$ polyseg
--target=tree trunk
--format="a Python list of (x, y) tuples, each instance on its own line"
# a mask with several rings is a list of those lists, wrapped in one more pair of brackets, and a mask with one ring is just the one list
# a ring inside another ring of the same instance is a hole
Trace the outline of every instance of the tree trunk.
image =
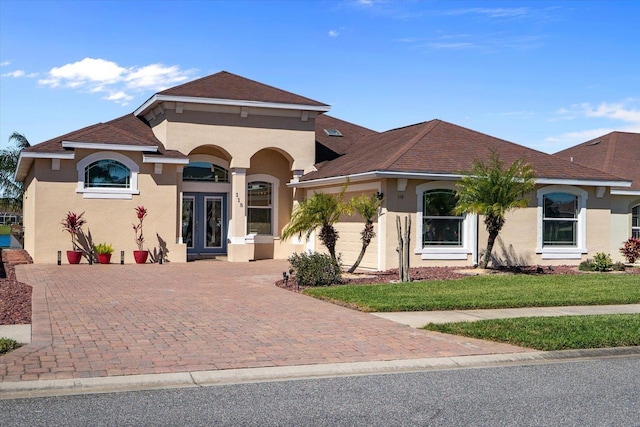
[(375, 234), (374, 235), (373, 228), (373, 223), (368, 220), (362, 233), (362, 245), (360, 253), (357, 259), (353, 265), (348, 271), (348, 273), (353, 273), (359, 265), (363, 258), (367, 248)]
[(410, 245), (411, 223), (411, 219), (408, 215), (405, 219), (405, 231), (404, 246), (405, 244), (404, 251), (404, 275), (403, 282), (408, 282), (411, 280), (410, 275)]
[(403, 239), (401, 227), (401, 221), (399, 216), (397, 214), (396, 219), (396, 223), (398, 242), (398, 246), (396, 249), (398, 253), (399, 257), (398, 269), (399, 276), (399, 280), (403, 282), (404, 274), (403, 269), (404, 265), (403, 261), (404, 257), (403, 253), (404, 249)]

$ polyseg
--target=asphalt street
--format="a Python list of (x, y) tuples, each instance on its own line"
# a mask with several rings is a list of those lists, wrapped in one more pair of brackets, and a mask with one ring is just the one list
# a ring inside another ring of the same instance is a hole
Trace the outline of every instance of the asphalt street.
[(640, 356), (591, 360), (577, 360), (529, 365), (441, 370), (410, 373), (328, 378), (148, 391), (64, 396), (30, 399), (0, 400), (1, 424), (5, 426), (230, 426), (323, 426), (327, 425), (398, 426), (426, 425), (435, 426), (536, 426), (544, 425), (617, 426), (640, 426)]

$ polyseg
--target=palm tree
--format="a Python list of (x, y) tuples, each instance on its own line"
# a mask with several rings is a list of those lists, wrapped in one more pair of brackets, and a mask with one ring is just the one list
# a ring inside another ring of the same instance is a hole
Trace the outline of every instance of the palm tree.
[(337, 259), (335, 251), (335, 247), (339, 236), (337, 231), (333, 225), (337, 222), (341, 214), (345, 212), (346, 208), (342, 200), (344, 190), (338, 195), (322, 193), (314, 193), (312, 197), (306, 198), (300, 202), (297, 208), (293, 212), (289, 223), (283, 230), (282, 237), (285, 241), (292, 236), (305, 234), (307, 239), (316, 228), (320, 227), (319, 238), (322, 243), (328, 250), (333, 261), (337, 266)]
[(362, 247), (359, 255), (352, 267), (348, 271), (349, 273), (353, 273), (359, 265), (363, 258), (367, 248), (375, 234), (373, 225), (373, 221), (377, 218), (379, 209), (383, 200), (375, 194), (368, 196), (363, 194), (352, 198), (349, 204), (349, 210), (357, 212), (365, 221), (364, 229), (361, 233)]
[(527, 195), (535, 188), (535, 174), (531, 166), (521, 159), (516, 161), (505, 169), (496, 151), (492, 151), (491, 157), (486, 164), (478, 160), (474, 161), (471, 171), (466, 174), (457, 185), (457, 192), (458, 201), (454, 211), (458, 214), (470, 213), (483, 215), (488, 235), (487, 247), (484, 255), (479, 264), (479, 268), (486, 268), (490, 260), (495, 241), (505, 223), (505, 214), (512, 209), (528, 207)]
[(30, 145), (27, 139), (24, 135), (14, 131), (9, 138), (9, 142), (15, 142), (15, 146), (9, 147), (0, 151), (0, 190), (3, 196), (2, 203), (3, 207), (18, 211), (22, 211), (22, 206), (24, 187), (22, 182), (16, 182), (14, 179), (20, 153), (23, 149), (29, 147)]

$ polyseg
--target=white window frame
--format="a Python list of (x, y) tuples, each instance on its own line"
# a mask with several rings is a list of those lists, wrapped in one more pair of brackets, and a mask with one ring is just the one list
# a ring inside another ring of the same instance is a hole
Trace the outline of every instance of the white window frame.
[[(79, 161), (76, 166), (78, 175), (78, 185), (75, 193), (83, 194), (84, 199), (132, 199), (132, 196), (139, 194), (138, 185), (138, 181), (139, 165), (132, 159), (120, 153), (105, 151), (93, 153), (85, 157)], [(90, 165), (99, 160), (114, 160), (126, 166), (130, 171), (130, 188), (125, 188), (85, 187), (85, 169)]]
[(246, 176), (245, 199), (247, 202), (245, 216), (245, 229), (249, 230), (246, 223), (248, 220), (248, 188), (250, 183), (255, 182), (265, 182), (271, 184), (272, 195), (271, 205), (272, 233), (271, 235), (257, 234), (249, 236), (254, 240), (255, 243), (269, 243), (279, 237), (277, 233), (278, 229), (278, 197), (280, 181), (277, 177), (266, 174), (253, 174)]
[(463, 233), (462, 246), (422, 246), (423, 224), (423, 195), (426, 191), (437, 190), (451, 190), (456, 191), (455, 181), (432, 181), (416, 186), (417, 211), (416, 220), (416, 244), (415, 253), (420, 254), (422, 260), (468, 260), (468, 255), (472, 255), (473, 263), (477, 262), (477, 246), (476, 242), (477, 238), (477, 215), (471, 214), (466, 214), (463, 219), (462, 229)]
[(630, 212), (631, 214), (631, 221), (630, 236), (634, 238), (634, 231), (638, 234), (637, 238), (640, 238), (640, 224), (639, 222), (638, 226), (634, 226), (633, 221), (633, 210), (636, 209), (638, 210), (638, 215), (640, 219), (640, 203), (636, 204), (631, 206)]
[[(586, 223), (588, 192), (578, 187), (563, 185), (552, 185), (541, 188), (537, 190), (537, 198), (538, 202), (537, 211), (537, 244), (536, 253), (541, 254), (543, 259), (580, 259), (582, 255), (588, 253), (586, 242)], [(573, 195), (577, 197), (577, 216), (576, 245), (568, 246), (543, 246), (544, 230), (544, 196), (550, 193), (565, 193)]]

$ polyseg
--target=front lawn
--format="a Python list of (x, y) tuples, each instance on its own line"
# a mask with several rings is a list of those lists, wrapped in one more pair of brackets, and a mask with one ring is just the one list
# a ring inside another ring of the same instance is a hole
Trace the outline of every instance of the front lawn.
[(501, 319), (441, 324), (435, 324), (431, 323), (423, 328), (428, 330), (500, 342), (547, 351), (556, 350), (635, 346), (640, 346), (640, 314), (618, 314), (614, 315), (597, 315)]
[(620, 274), (605, 273), (601, 274), (555, 275), (494, 275), (470, 277), (458, 280), (443, 280), (390, 284), (336, 286), (305, 289), (304, 294), (368, 312), (378, 312), (506, 308), (546, 306), (597, 305), (640, 303), (640, 276), (636, 274)]

